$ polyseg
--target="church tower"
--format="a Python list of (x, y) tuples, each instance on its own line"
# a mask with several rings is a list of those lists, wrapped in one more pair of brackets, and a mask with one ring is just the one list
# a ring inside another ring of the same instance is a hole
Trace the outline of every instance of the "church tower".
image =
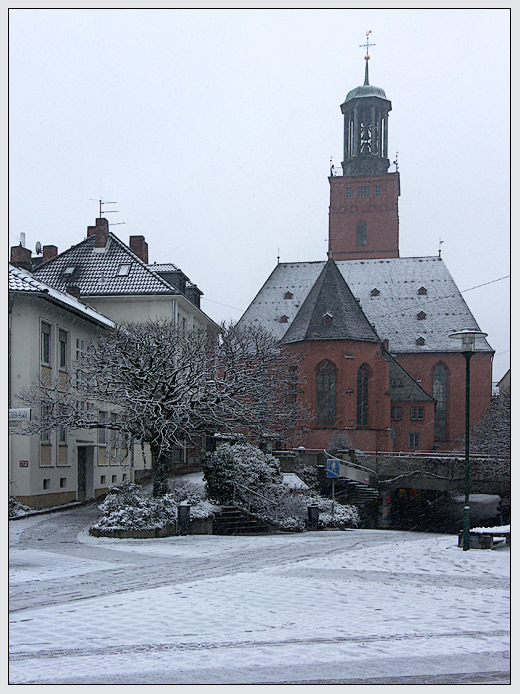
[(329, 259), (343, 260), (399, 257), (399, 237), (398, 198), (400, 194), (399, 172), (388, 173), (390, 162), (388, 156), (388, 115), (392, 107), (383, 89), (370, 85), (368, 45), (368, 31), (366, 46), (364, 84), (350, 91), (341, 107), (344, 119), (344, 158), (342, 164), (342, 176), (336, 176), (331, 168), (330, 185), (329, 231)]

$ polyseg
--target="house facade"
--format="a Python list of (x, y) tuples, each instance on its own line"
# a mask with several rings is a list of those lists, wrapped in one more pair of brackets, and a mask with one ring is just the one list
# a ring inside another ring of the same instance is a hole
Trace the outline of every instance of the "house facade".
[[(47, 384), (56, 383), (59, 389), (65, 391), (76, 377), (76, 366), (89, 342), (98, 338), (100, 334), (115, 323), (94, 309), (83, 304), (71, 295), (55, 290), (22, 269), (10, 266), (9, 271), (9, 459), (9, 494), (30, 507), (45, 508), (96, 497), (106, 493), (110, 485), (131, 479), (133, 474), (132, 457), (127, 450), (115, 450), (113, 438), (108, 430), (100, 429), (96, 431), (59, 429), (36, 435), (23, 435), (19, 433), (28, 419), (38, 414), (28, 408), (20, 396), (24, 389), (29, 389), (40, 380)], [(85, 410), (96, 408), (95, 402), (85, 402)]]

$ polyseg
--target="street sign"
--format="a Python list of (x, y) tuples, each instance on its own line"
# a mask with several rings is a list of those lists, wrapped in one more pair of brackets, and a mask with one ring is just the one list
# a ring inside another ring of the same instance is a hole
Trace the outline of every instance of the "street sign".
[(327, 459), (326, 476), (328, 478), (339, 478), (339, 470), (340, 460), (336, 459)]
[(26, 421), (31, 419), (31, 408), (10, 408), (9, 411), (9, 421)]

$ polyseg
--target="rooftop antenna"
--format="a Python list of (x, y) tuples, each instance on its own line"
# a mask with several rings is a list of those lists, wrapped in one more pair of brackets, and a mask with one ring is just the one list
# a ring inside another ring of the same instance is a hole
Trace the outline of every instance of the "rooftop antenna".
[(114, 201), (107, 201), (100, 199), (102, 198), (96, 199), (92, 199), (92, 198), (89, 200), (95, 201), (99, 203), (99, 217), (101, 218), (104, 212), (105, 214), (110, 213), (118, 212), (118, 210), (103, 210), (103, 205), (118, 204)]
[(444, 243), (444, 239), (443, 241), (439, 236), (439, 242), (438, 257), (441, 258), (441, 245)]
[(280, 262), (280, 249), (278, 248), (277, 264), (281, 263)]
[(331, 177), (334, 176), (334, 169), (333, 158), (331, 155), (330, 162), (330, 175)]
[(396, 168), (396, 172), (398, 172), (398, 152), (396, 152), (395, 159), (393, 163), (394, 164)]
[(37, 241), (35, 247), (35, 251), (37, 255), (40, 255), (42, 253), (42, 249), (41, 242)]

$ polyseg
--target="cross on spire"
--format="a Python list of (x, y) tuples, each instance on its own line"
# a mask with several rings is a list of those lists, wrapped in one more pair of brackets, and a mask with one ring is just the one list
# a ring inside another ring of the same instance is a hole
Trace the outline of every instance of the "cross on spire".
[(377, 44), (371, 43), (369, 43), (369, 36), (372, 32), (370, 30), (366, 32), (366, 44), (362, 44), (358, 47), (365, 47), (366, 51), (365, 60), (369, 60), (370, 58), (368, 51), (369, 46), (373, 46)]

